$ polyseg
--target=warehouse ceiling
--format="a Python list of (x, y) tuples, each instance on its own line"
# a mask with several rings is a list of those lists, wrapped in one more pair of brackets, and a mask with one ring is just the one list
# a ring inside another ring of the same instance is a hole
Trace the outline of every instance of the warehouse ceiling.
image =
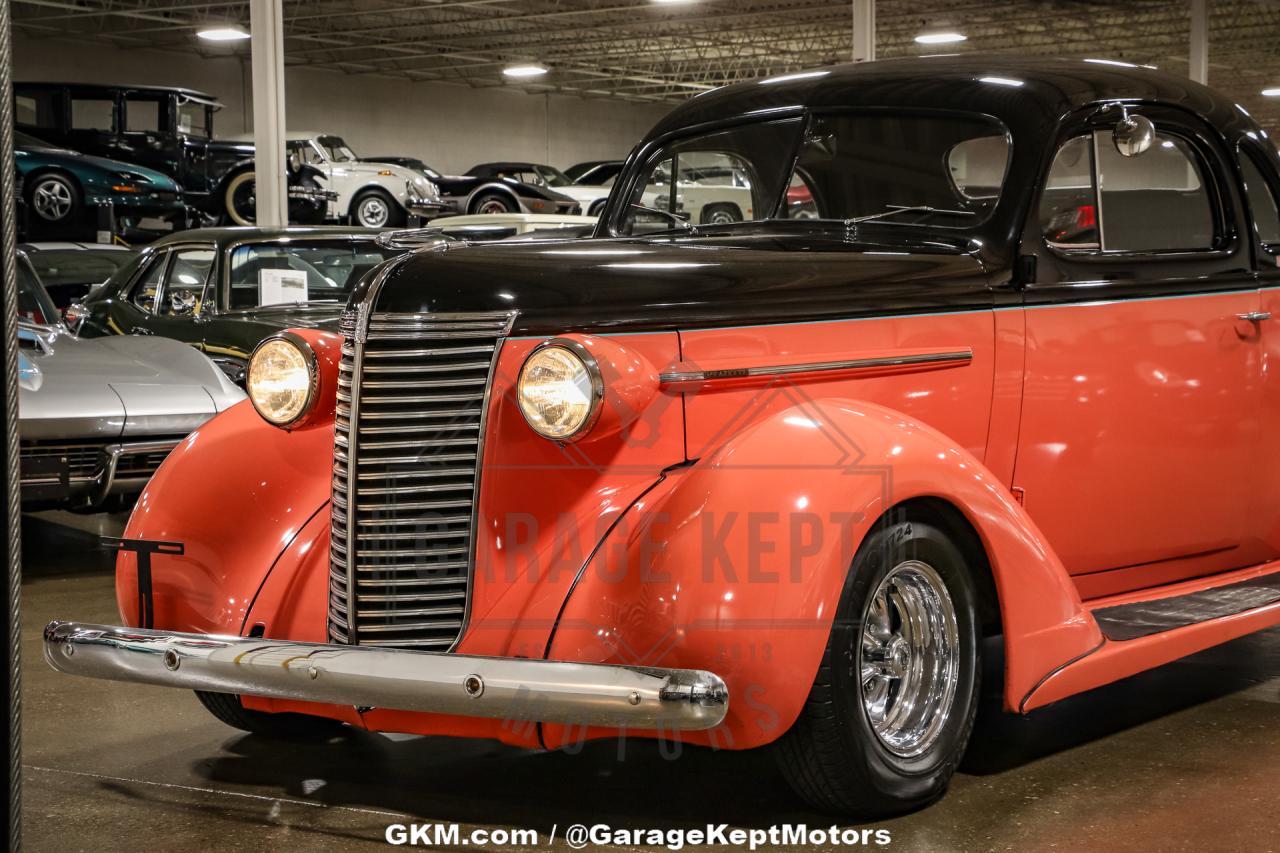
[[(851, 51), (852, 7), (847, 0), (692, 0), (681, 2), (629, 0), (284, 0), (286, 63), (418, 80), (445, 81), (480, 87), (498, 86), (668, 103), (728, 82), (848, 60)], [(880, 58), (930, 53), (979, 51), (1106, 58), (1154, 65), (1179, 75), (1188, 73), (1189, 0), (950, 0), (880, 0), (877, 6), (877, 51)], [(209, 26), (249, 23), (248, 0), (12, 0), (18, 35), (86, 38), (120, 45), (219, 54), (248, 51), (247, 42), (223, 48), (195, 40), (194, 33)], [(1280, 85), (1280, 0), (1210, 0), (1210, 83), (1233, 96), (1270, 127), (1280, 125), (1280, 98), (1261, 97), (1262, 88)], [(943, 47), (916, 44), (916, 35), (941, 30), (962, 31), (968, 41)], [(504, 68), (523, 61), (543, 64), (549, 74), (515, 82), (501, 74)]]

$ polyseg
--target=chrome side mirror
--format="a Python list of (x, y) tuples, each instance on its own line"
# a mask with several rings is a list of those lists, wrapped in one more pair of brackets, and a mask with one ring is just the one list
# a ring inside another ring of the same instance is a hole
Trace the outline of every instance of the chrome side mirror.
[(1126, 157), (1138, 156), (1150, 149), (1155, 142), (1156, 130), (1152, 121), (1144, 116), (1129, 114), (1126, 109), (1123, 116), (1113, 128), (1113, 144), (1120, 155)]

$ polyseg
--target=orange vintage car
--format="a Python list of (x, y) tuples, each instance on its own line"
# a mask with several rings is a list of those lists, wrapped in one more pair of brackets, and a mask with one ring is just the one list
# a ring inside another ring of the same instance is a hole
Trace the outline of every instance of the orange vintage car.
[[(1243, 108), (1194, 82), (1123, 64), (971, 56), (877, 62), (787, 75), (718, 89), (677, 108), (634, 149), (592, 239), (491, 245), (427, 244), (378, 268), (354, 292), (339, 334), (296, 329), (263, 342), (248, 369), (250, 398), (187, 437), (150, 482), (129, 523), (116, 581), (124, 628), (56, 622), (45, 631), (46, 658), (63, 672), (192, 689), (218, 718), (253, 733), (296, 733), (342, 724), (374, 730), (489, 738), (538, 749), (626, 733), (736, 750), (771, 745), (796, 790), (816, 807), (879, 816), (923, 805), (942, 795), (973, 729), (985, 638), (1003, 643), (1005, 708), (1019, 714), (1280, 622), (1280, 330), (1280, 158)], [(690, 172), (708, 204), (716, 189), (752, 195), (747, 221), (692, 225), (678, 208)], [(813, 199), (804, 218), (789, 218), (788, 195)]]

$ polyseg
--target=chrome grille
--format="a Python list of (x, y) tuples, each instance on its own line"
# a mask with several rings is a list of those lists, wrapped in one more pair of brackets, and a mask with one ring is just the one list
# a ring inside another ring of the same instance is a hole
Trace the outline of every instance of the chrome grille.
[(345, 316), (336, 409), (329, 594), (329, 636), (337, 643), (448, 650), (458, 642), (467, 618), (474, 545), (473, 532), (488, 390), (497, 353), (515, 315), (506, 312), (466, 314), (370, 314), (367, 319)]

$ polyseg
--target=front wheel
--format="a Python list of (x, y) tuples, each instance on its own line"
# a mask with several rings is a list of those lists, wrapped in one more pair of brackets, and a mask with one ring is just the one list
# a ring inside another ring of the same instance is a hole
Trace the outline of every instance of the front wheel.
[(743, 220), (741, 211), (736, 204), (728, 203), (713, 203), (703, 208), (700, 217), (700, 224), (718, 226), (739, 222)]
[(268, 738), (290, 740), (325, 740), (341, 732), (345, 724), (333, 719), (294, 713), (268, 713), (244, 708), (239, 695), (201, 691), (195, 691), (197, 697), (203, 706), (215, 717), (231, 727)]
[(80, 206), (80, 194), (78, 188), (70, 178), (56, 173), (48, 173), (31, 180), (27, 189), (29, 207), (43, 222), (52, 225), (61, 225), (74, 221)]
[(866, 818), (878, 818), (922, 807), (942, 796), (967, 746), (976, 714), (980, 674), (979, 624), (975, 586), (962, 551), (945, 533), (925, 520), (912, 519), (881, 525), (863, 544), (854, 559), (819, 672), (800, 718), (775, 746), (779, 765), (795, 791), (816, 808)]
[(515, 203), (508, 197), (501, 193), (494, 192), (481, 195), (473, 204), (471, 212), (475, 214), (501, 214), (518, 212)]
[(251, 171), (244, 171), (234, 176), (227, 184), (224, 191), (224, 207), (226, 218), (235, 225), (246, 226), (254, 225), (256, 214), (255, 173)]
[(404, 223), (404, 211), (387, 192), (377, 189), (371, 189), (363, 192), (353, 200), (351, 211), (351, 224), (369, 228), (394, 227)]

